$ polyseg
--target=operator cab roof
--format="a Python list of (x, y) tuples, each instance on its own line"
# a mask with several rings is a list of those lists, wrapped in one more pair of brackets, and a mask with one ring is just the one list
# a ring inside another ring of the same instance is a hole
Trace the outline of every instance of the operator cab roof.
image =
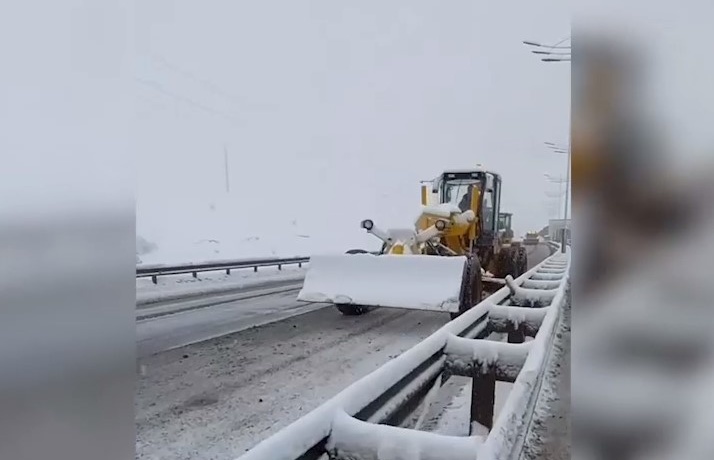
[(471, 168), (465, 168), (444, 170), (440, 177), (452, 174), (460, 175), (474, 173), (489, 173), (500, 178), (500, 174), (492, 170), (486, 169), (480, 166), (476, 166)]
[(471, 178), (478, 179), (482, 174), (487, 173), (494, 175), (499, 182), (501, 178), (497, 172), (485, 169), (481, 165), (477, 165), (471, 168), (451, 169), (444, 171), (432, 181), (432, 192), (436, 193), (441, 185), (441, 183), (447, 180), (460, 179), (469, 179)]

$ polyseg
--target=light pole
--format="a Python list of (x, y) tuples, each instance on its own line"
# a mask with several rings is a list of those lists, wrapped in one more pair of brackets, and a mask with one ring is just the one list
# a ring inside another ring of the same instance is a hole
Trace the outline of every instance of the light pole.
[[(569, 138), (569, 144), (567, 150), (564, 147), (552, 142), (545, 142), (543, 143), (555, 153), (560, 154), (567, 154), (566, 176), (564, 181), (566, 189), (565, 190), (565, 203), (563, 213), (564, 217), (563, 217), (565, 229), (566, 232), (569, 232), (570, 228), (568, 224), (569, 199), (570, 181), (570, 163), (571, 159), (570, 148), (570, 135)], [(553, 179), (550, 176), (549, 179)]]
[(571, 46), (567, 45), (568, 46), (559, 45), (569, 39), (566, 38), (561, 40), (554, 45), (544, 45), (538, 42), (526, 41), (522, 43), (535, 49), (530, 50), (534, 54), (545, 56), (548, 56), (540, 59), (545, 62), (571, 62)]
[[(563, 203), (562, 199), (564, 194), (563, 189), (563, 183), (566, 187), (565, 193), (567, 194), (567, 178), (559, 177), (555, 177), (545, 173), (544, 175), (549, 183), (558, 184), (559, 188), (557, 196), (558, 196), (558, 207), (562, 210)], [(556, 217), (560, 217), (560, 210), (556, 216)]]
[[(523, 44), (532, 48), (531, 53), (542, 56), (541, 61), (546, 62), (571, 62), (572, 57), (570, 45), (562, 45), (571, 38), (567, 37), (552, 45), (544, 45), (540, 43), (531, 41), (523, 41)], [(567, 149), (550, 142), (544, 143), (556, 153), (567, 153), (567, 163), (566, 186), (565, 197), (564, 224), (565, 228), (563, 232), (562, 252), (566, 252), (566, 236), (570, 229), (568, 222), (569, 194), (570, 186), (571, 150), (571, 138), (572, 124), (568, 134), (568, 144)], [(572, 113), (569, 122), (572, 123)]]
[(551, 201), (548, 202), (549, 219), (558, 219), (560, 216), (562, 211), (563, 199), (564, 194), (561, 186), (561, 190), (555, 192), (547, 191), (545, 192), (545, 196), (551, 200), (555, 200), (555, 202)]

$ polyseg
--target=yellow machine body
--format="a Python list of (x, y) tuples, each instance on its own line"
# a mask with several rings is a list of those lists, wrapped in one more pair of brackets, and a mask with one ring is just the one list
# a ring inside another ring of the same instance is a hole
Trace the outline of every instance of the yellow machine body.
[[(440, 311), (447, 311), (456, 315), (481, 300), (481, 253), (486, 254), (486, 263), (494, 263), (496, 253), (501, 245), (497, 232), (498, 209), (496, 204), (500, 202), (500, 175), (479, 169), (442, 174), (432, 182), (431, 193), (428, 186), (421, 186), (422, 211), (416, 220), (412, 229), (378, 229), (371, 220), (362, 221), (362, 227), (384, 242), (379, 255), (368, 254), (363, 251), (353, 250), (344, 255), (313, 256), (298, 300), (314, 302), (333, 302), (344, 314), (360, 314), (363, 306), (378, 306)], [(490, 193), (487, 224), (492, 239), (481, 240), (486, 191)], [(467, 284), (471, 285), (467, 292), (462, 291)]]

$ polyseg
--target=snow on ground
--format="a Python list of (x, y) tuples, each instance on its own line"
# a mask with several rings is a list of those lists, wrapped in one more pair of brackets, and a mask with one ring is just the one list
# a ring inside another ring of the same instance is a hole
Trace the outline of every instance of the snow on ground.
[[(469, 436), (469, 426), (472, 378), (454, 376), (453, 378), (460, 382), (462, 388), (445, 409), (439, 418), (435, 428), (431, 431), (441, 434), (456, 436)], [(499, 414), (509, 394), (513, 384), (506, 382), (497, 382), (496, 386), (494, 412), (494, 420)], [(488, 429), (480, 424), (474, 423), (474, 435), (484, 438), (488, 435)]]
[(137, 459), (235, 459), (257, 443), (318, 406), (351, 384), (422, 340), (448, 321), (448, 314), (392, 309), (378, 309), (360, 317), (345, 317), (330, 307), (288, 319), (141, 359), (139, 365), (143, 372), (139, 377), (135, 407), (137, 428)]
[(167, 264), (234, 259), (309, 256), (315, 253), (332, 252), (343, 253), (350, 249), (361, 248), (370, 251), (380, 250), (382, 242), (375, 237), (366, 233), (359, 225), (360, 217), (355, 217), (353, 222), (344, 223), (340, 226), (330, 225), (330, 216), (321, 216), (319, 220), (309, 221), (280, 215), (273, 222), (263, 221), (251, 222), (250, 218), (238, 219), (234, 209), (243, 207), (245, 203), (227, 199), (226, 203), (218, 203), (215, 210), (193, 208), (194, 217), (190, 220), (182, 222), (180, 227), (153, 228), (153, 232), (145, 233), (138, 229), (138, 235), (152, 243), (151, 250), (140, 253), (141, 264)]
[[(459, 387), (456, 394), (446, 406), (425, 429), (444, 435), (469, 436), (469, 427), (471, 392), (472, 378), (452, 376), (453, 382), (446, 383)], [(511, 383), (497, 381), (496, 385), (494, 409), (494, 421), (496, 420), (508, 397), (513, 384)], [(476, 423), (474, 427), (474, 435), (485, 438), (488, 434), (488, 428)], [(488, 340), (501, 341), (505, 340), (506, 334), (492, 334)], [(526, 339), (530, 341), (531, 337)]]
[[(135, 407), (137, 426), (137, 459), (222, 459), (231, 460), (319, 405), (424, 339), (448, 321), (448, 314), (381, 308), (359, 317), (343, 317), (333, 308), (323, 308), (305, 314), (142, 358), (138, 361), (139, 375)], [(193, 333), (205, 326), (188, 320), (186, 331)], [(504, 385), (497, 387), (497, 406), (501, 404)], [(529, 257), (529, 266), (541, 261), (535, 257)], [(468, 420), (468, 409), (464, 415), (453, 420)]]
[(277, 267), (260, 267), (257, 273), (250, 268), (237, 270), (233, 269), (229, 275), (222, 271), (199, 272), (197, 278), (193, 278), (191, 274), (169, 275), (157, 277), (158, 284), (154, 285), (150, 277), (136, 279), (136, 300), (139, 305), (177, 298), (181, 296), (190, 295), (209, 294), (275, 283), (303, 280), (308, 266), (300, 268), (296, 265), (283, 266), (279, 271)]
[(524, 447), (521, 458), (525, 460), (543, 459), (564, 460), (571, 458), (570, 446), (571, 433), (570, 428), (571, 398), (570, 389), (571, 385), (570, 352), (571, 345), (570, 334), (570, 327), (571, 301), (569, 296), (557, 327), (554, 342), (554, 351), (548, 363), (542, 386), (542, 391), (536, 404), (530, 432), (525, 441)]
[(258, 235), (241, 236), (224, 235), (207, 238), (190, 238), (171, 240), (166, 240), (158, 244), (155, 251), (141, 256), (142, 264), (172, 264), (196, 261), (209, 261), (231, 259), (244, 259), (262, 257), (282, 257), (309, 256), (314, 250), (314, 243), (309, 235), (280, 237)]
[(221, 303), (205, 307), (178, 312), (172, 314), (138, 321), (136, 333), (137, 337), (137, 356), (141, 357), (178, 347), (191, 344), (280, 320), (325, 307), (325, 304), (309, 304), (295, 301), (297, 289), (289, 291), (279, 292), (269, 295)]

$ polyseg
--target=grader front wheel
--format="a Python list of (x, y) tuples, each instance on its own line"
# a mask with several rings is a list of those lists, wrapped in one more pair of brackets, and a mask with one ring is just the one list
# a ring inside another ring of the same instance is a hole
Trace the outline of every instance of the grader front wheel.
[(527, 252), (525, 247), (519, 247), (518, 250), (517, 257), (518, 277), (528, 271)]
[(519, 269), (517, 259), (517, 249), (510, 247), (504, 247), (496, 254), (495, 261), (494, 274), (496, 278), (504, 278), (509, 275), (515, 278), (519, 275)]
[(462, 314), (481, 302), (483, 290), (482, 282), (481, 267), (478, 257), (475, 255), (470, 255), (465, 264), (462, 279), (459, 308), (458, 312), (450, 314), (452, 320), (458, 317)]
[[(370, 311), (370, 307), (361, 305), (347, 304), (335, 304), (336, 308), (345, 316), (356, 316), (364, 314)], [(346, 254), (366, 254), (369, 252), (361, 249), (351, 249), (346, 252)]]

